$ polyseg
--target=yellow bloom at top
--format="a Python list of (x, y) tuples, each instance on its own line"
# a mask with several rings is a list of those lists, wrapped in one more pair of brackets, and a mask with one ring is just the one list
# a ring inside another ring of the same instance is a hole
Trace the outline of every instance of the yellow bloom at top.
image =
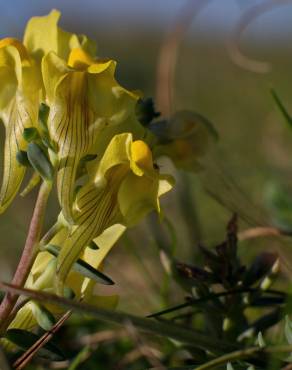
[[(118, 84), (114, 77), (116, 65), (116, 61), (99, 59), (95, 56), (92, 44), (85, 36), (81, 39), (75, 35), (71, 35), (57, 27), (57, 21), (59, 14), (54, 11), (47, 17), (32, 19), (29, 24), (26, 39), (28, 44), (32, 44), (36, 54), (41, 50), (45, 52), (42, 62), (42, 75), (46, 99), (46, 103), (50, 109), (48, 120), (48, 128), (51, 139), (57, 148), (57, 154), (59, 163), (58, 167), (57, 184), (59, 200), (65, 217), (70, 223), (74, 223), (72, 207), (74, 199), (74, 192), (78, 168), (82, 158), (89, 154), (100, 156), (113, 135), (113, 134), (127, 130), (143, 136), (144, 130), (135, 117), (135, 107), (138, 96), (125, 89)], [(50, 23), (51, 27), (50, 35), (47, 40), (39, 35), (36, 39), (30, 35), (37, 28), (44, 29), (43, 23)], [(36, 47), (41, 41), (45, 43), (43, 49)], [(68, 45), (61, 51), (60, 45)]]
[(145, 130), (136, 119), (135, 106), (139, 96), (121, 87), (114, 78), (116, 62), (112, 60), (102, 60), (96, 57), (96, 48), (94, 43), (85, 36), (67, 32), (58, 27), (60, 13), (53, 9), (49, 15), (31, 18), (26, 27), (23, 43), (13, 38), (7, 38), (0, 41), (0, 76), (3, 76), (0, 91), (0, 117), (6, 126), (5, 160), (3, 181), (0, 196), (0, 211), (7, 207), (18, 191), (25, 173), (25, 167), (20, 165), (16, 159), (17, 152), (26, 150), (27, 144), (23, 137), (23, 129), (29, 127), (38, 127), (38, 111), (41, 102), (47, 104), (50, 110), (47, 126), (52, 146), (56, 148), (58, 197), (65, 217), (69, 222), (74, 223), (72, 207), (74, 199), (74, 192), (80, 160), (90, 154), (100, 157), (114, 134), (129, 131), (137, 138), (145, 136)]

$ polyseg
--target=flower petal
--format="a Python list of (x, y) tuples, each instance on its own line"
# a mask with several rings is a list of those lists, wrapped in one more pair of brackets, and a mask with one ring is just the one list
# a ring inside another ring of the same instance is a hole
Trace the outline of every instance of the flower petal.
[(95, 237), (99, 235), (109, 226), (113, 224), (117, 212), (115, 195), (114, 191), (106, 191), (109, 189), (97, 189), (94, 185), (89, 185), (83, 187), (78, 194), (77, 200), (79, 217), (76, 217), (76, 226), (73, 226), (71, 231), (64, 243), (58, 256), (58, 260), (56, 282), (58, 292), (62, 293), (64, 284), (67, 277), (74, 262), (77, 260), (84, 249)]
[(76, 174), (80, 159), (87, 154), (93, 143), (93, 136), (89, 129), (89, 127), (93, 120), (92, 110), (88, 103), (87, 82), (85, 72), (70, 72), (62, 60), (52, 53), (50, 53), (43, 59), (43, 70), (44, 82), (48, 97), (50, 109), (50, 113), (48, 119), (48, 126), (51, 138), (57, 145), (58, 149), (59, 165), (57, 183), (59, 200), (62, 207), (63, 213), (68, 222), (73, 223), (73, 215), (72, 211), (73, 197), (76, 178)]
[(52, 51), (65, 60), (67, 60), (71, 50), (74, 48), (81, 48), (95, 56), (95, 46), (93, 42), (89, 40), (84, 36), (79, 37), (75, 34), (67, 32), (58, 27), (58, 23), (61, 13), (56, 10), (52, 10), (47, 16), (35, 17), (31, 18), (27, 24), (24, 37), (24, 44), (32, 55), (38, 60), (40, 61), (44, 55)]
[(3, 179), (0, 194), (0, 212), (3, 212), (10, 204), (18, 191), (23, 179), (25, 172), (25, 167), (21, 166), (16, 159), (16, 155), (19, 150), (25, 150), (27, 145), (23, 137), (23, 131), (25, 127), (35, 126), (37, 123), (38, 107), (39, 91), (39, 83), (38, 79), (34, 77), (34, 66), (27, 64), (23, 66), (18, 49), (13, 46), (8, 46), (0, 49), (0, 76), (3, 77), (0, 89), (0, 117), (4, 124), (6, 129), (4, 152), (4, 168)]

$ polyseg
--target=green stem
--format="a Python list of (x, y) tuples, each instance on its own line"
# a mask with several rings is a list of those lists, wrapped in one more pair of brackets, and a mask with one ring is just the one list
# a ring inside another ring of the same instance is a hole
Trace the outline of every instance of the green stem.
[(223, 365), (229, 362), (233, 362), (238, 360), (252, 356), (259, 353), (265, 353), (269, 354), (274, 353), (287, 353), (292, 351), (292, 344), (282, 345), (270, 347), (251, 347), (246, 349), (238, 350), (216, 358), (198, 367), (194, 368), (194, 370), (208, 370), (216, 368), (221, 365)]
[[(160, 316), (169, 313), (173, 312), (180, 309), (195, 305), (200, 304), (213, 299), (227, 296), (232, 295), (248, 293), (260, 292), (260, 290), (255, 288), (244, 288), (240, 289), (211, 294), (207, 296), (197, 299), (191, 299), (186, 302), (155, 313), (148, 315), (149, 318), (152, 318)], [(265, 290), (265, 293), (268, 293), (281, 296), (286, 297), (285, 293), (279, 291), (271, 290)]]
[[(34, 210), (30, 224), (24, 248), (18, 265), (12, 281), (12, 284), (19, 286), (24, 286), (32, 266), (37, 254), (38, 246), (46, 208), (47, 202), (50, 192), (52, 186), (51, 183), (44, 181), (40, 187)], [(12, 294), (8, 292), (1, 303), (0, 308), (0, 335), (4, 334), (11, 321), (11, 314), (18, 298), (18, 294)]]
[(0, 289), (18, 295), (23, 295), (42, 302), (43, 303), (48, 303), (57, 305), (67, 310), (73, 310), (80, 313), (90, 315), (99, 320), (120, 325), (125, 325), (129, 322), (139, 329), (167, 338), (176, 340), (183, 343), (215, 353), (220, 354), (228, 351), (232, 351), (238, 348), (236, 344), (218, 340), (196, 330), (191, 330), (181, 326), (167, 323), (133, 315), (113, 310), (104, 309), (83, 303), (66, 299), (56, 295), (15, 286), (10, 284), (0, 283)]

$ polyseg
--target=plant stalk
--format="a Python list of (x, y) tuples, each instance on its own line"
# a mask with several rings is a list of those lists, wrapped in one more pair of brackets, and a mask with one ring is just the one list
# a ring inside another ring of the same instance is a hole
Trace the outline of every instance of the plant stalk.
[[(45, 212), (49, 195), (51, 190), (52, 184), (45, 181), (41, 185), (39, 191), (34, 210), (31, 220), (25, 244), (21, 257), (12, 281), (12, 284), (23, 287), (25, 283), (37, 254), (40, 237), (44, 219)], [(17, 301), (19, 295), (7, 292), (0, 306), (0, 337), (4, 334), (11, 321), (11, 313)]]
[(206, 370), (217, 369), (218, 367), (228, 363), (228, 362), (232, 362), (252, 356), (256, 354), (263, 353), (269, 354), (284, 353), (288, 353), (292, 351), (292, 344), (284, 344), (286, 345), (281, 345), (262, 347), (252, 347), (240, 350), (235, 351), (216, 358), (198, 367), (194, 368), (194, 370)]
[(99, 320), (109, 323), (121, 325), (126, 325), (129, 321), (138, 329), (160, 336), (173, 339), (189, 345), (210, 351), (213, 353), (218, 354), (226, 353), (226, 351), (233, 351), (238, 349), (238, 344), (227, 342), (213, 338), (201, 332), (195, 330), (191, 330), (179, 325), (175, 325), (162, 321), (158, 321), (151, 319), (137, 316), (114, 310), (103, 309), (87, 304), (71, 300), (52, 294), (41, 291), (32, 290), (5, 283), (0, 283), (0, 289), (6, 291), (29, 297), (32, 299), (46, 303), (54, 304), (67, 310), (70, 310), (84, 314), (87, 314)]

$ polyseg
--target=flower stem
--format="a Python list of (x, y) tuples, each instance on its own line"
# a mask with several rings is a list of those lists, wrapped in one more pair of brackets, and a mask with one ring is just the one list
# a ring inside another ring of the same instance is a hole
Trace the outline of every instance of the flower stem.
[[(12, 283), (19, 286), (24, 286), (32, 266), (37, 254), (39, 240), (43, 224), (44, 217), (48, 198), (51, 190), (52, 184), (48, 182), (44, 181), (40, 187), (34, 210), (30, 224), (24, 248), (20, 260), (13, 278)], [(10, 315), (18, 299), (18, 295), (16, 294), (7, 293), (0, 305), (0, 335), (4, 334), (11, 321)]]
[(265, 347), (252, 347), (235, 351), (216, 358), (196, 368), (196, 370), (207, 370), (216, 369), (220, 366), (229, 363), (227, 362), (232, 362), (252, 356), (256, 354), (265, 353), (270, 354), (283, 353), (287, 353), (292, 351), (292, 344), (284, 344), (286, 345), (281, 345)]

